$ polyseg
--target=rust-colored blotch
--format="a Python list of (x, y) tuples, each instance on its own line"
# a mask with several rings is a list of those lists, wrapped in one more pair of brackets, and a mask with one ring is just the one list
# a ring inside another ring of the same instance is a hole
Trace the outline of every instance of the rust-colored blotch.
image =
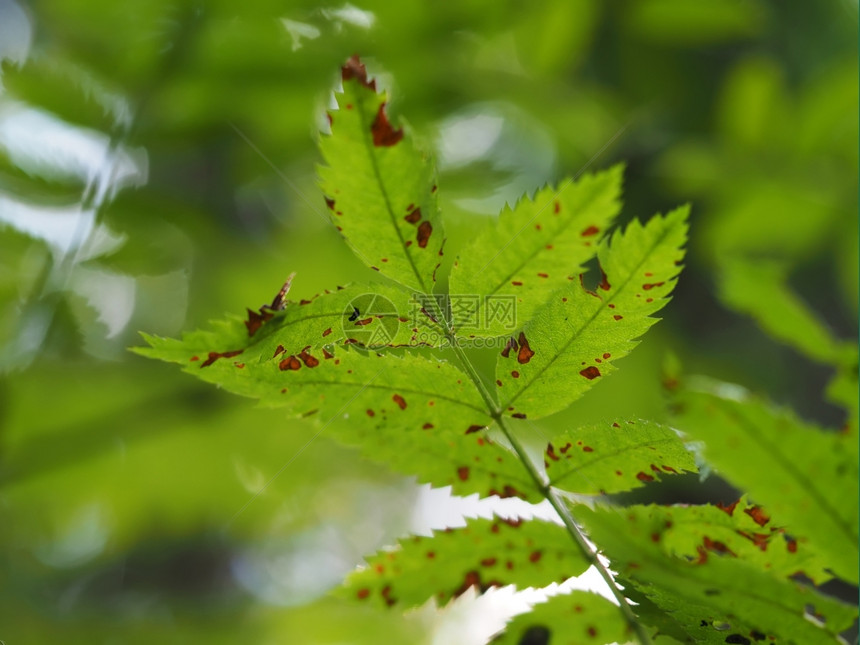
[(393, 129), (385, 111), (386, 102), (380, 104), (375, 120), (371, 126), (371, 130), (374, 146), (381, 147), (390, 147), (395, 145), (402, 140), (404, 133), (402, 128), (395, 130)]
[(599, 369), (595, 366), (589, 366), (584, 369), (580, 371), (580, 376), (581, 375), (590, 380), (594, 379), (601, 376)]

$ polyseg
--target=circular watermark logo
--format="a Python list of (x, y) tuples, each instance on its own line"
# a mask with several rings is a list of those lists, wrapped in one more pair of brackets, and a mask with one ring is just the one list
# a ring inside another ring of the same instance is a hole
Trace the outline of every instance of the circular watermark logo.
[(372, 348), (386, 347), (394, 345), (401, 322), (400, 314), (392, 302), (380, 294), (368, 293), (353, 298), (347, 306), (342, 317), (342, 330), (348, 343), (353, 343), (361, 347)]

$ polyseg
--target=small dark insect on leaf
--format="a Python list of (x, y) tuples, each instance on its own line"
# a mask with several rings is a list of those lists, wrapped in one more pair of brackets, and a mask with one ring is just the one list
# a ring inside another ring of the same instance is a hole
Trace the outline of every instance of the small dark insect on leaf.
[(354, 307), (353, 309), (353, 313), (349, 316), (348, 321), (352, 322), (356, 321), (360, 315), (360, 312), (358, 308)]

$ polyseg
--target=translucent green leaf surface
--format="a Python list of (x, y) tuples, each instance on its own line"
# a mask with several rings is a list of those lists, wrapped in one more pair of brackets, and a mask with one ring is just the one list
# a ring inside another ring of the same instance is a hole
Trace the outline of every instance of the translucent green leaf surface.
[(699, 379), (678, 394), (678, 426), (691, 437), (704, 442), (704, 457), (725, 477), (785, 522), (786, 530), (795, 538), (808, 538), (809, 546), (824, 557), (833, 571), (845, 580), (856, 582), (858, 567), (858, 508), (856, 439), (849, 434), (826, 433), (819, 428), (801, 421), (788, 411), (776, 408), (752, 396), (740, 387)]
[(465, 528), (449, 529), (430, 538), (416, 537), (401, 541), (397, 549), (376, 554), (367, 560), (367, 567), (351, 575), (340, 593), (383, 606), (412, 607), (434, 597), (440, 606), (474, 586), (480, 593), (491, 587), (515, 585), (519, 588), (542, 587), (583, 573), (590, 564), (576, 549), (571, 548), (570, 537), (564, 528), (552, 523), (534, 519), (529, 521), (496, 519), (492, 520), (471, 520)]
[(534, 607), (531, 612), (517, 616), (508, 625), (505, 632), (491, 642), (497, 645), (519, 645), (523, 643), (551, 643), (561, 645), (594, 645), (617, 642), (624, 643), (632, 637), (629, 629), (617, 607), (603, 597), (593, 593), (582, 591), (575, 591), (571, 593), (553, 596), (549, 600)]
[[(545, 187), (532, 198), (523, 198), (514, 208), (503, 211), (498, 220), (487, 226), (460, 254), (450, 274), (450, 293), (461, 301), (453, 322), (459, 334), (469, 336), (497, 336), (507, 334), (530, 319), (552, 292), (580, 273), (582, 265), (596, 254), (598, 245), (620, 209), (622, 166), (617, 166), (610, 170), (592, 175), (588, 174), (575, 181), (568, 179), (558, 187)], [(514, 316), (502, 316), (499, 307), (514, 302)], [(482, 296), (480, 301), (469, 299), (473, 295)]]
[(518, 497), (535, 501), (541, 498), (515, 456), (493, 443), (482, 429), (492, 423), (477, 392), (463, 373), (448, 363), (409, 355), (401, 357), (363, 353), (345, 346), (304, 348), (296, 354), (274, 353), (260, 345), (215, 354), (195, 353), (199, 337), (192, 334), (191, 348), (182, 341), (146, 337), (152, 348), (139, 350), (140, 354), (182, 364), (185, 371), (234, 393), (259, 399), (262, 405), (287, 408), (293, 416), (313, 418), (328, 434), (348, 444), (360, 446), (369, 458), (386, 463), (398, 472), (417, 475), (420, 481), (442, 486), (450, 484), (457, 493)]
[(624, 232), (616, 231), (609, 242), (602, 243), (598, 255), (604, 276), (594, 293), (573, 281), (553, 295), (521, 332), (513, 336), (496, 362), (496, 383), (500, 402), (509, 415), (536, 418), (562, 410), (615, 369), (614, 361), (628, 354), (636, 345), (635, 341), (657, 320), (650, 316), (666, 304), (679, 272), (686, 238), (688, 207), (681, 207), (664, 216), (655, 216), (644, 225), (634, 219)]
[(392, 124), (387, 114), (388, 95), (377, 92), (375, 80), (369, 80), (364, 65), (354, 56), (342, 69), (343, 92), (337, 94), (338, 110), (331, 113), (331, 135), (322, 135), (320, 146), (326, 165), (319, 167), (320, 182), (333, 220), (353, 250), (364, 263), (406, 286), (424, 293), (430, 293), (436, 280), (435, 272), (441, 260), (444, 235), (437, 205), (435, 171), (429, 159), (415, 147), (411, 137), (403, 129)]
[(551, 485), (574, 493), (595, 495), (622, 492), (643, 486), (647, 482), (670, 475), (696, 471), (695, 459), (674, 430), (645, 420), (629, 421), (620, 420), (578, 428), (554, 437), (545, 450), (545, 466)]

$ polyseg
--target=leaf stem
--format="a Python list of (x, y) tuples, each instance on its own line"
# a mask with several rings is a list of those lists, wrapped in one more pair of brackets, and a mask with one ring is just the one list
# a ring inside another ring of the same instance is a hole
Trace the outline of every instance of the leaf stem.
[(567, 531), (584, 556), (598, 572), (608, 586), (617, 602), (625, 621), (634, 632), (641, 645), (651, 645), (651, 640), (644, 626), (639, 622), (630, 605), (606, 566), (601, 562), (596, 552), (588, 542), (575, 520), (570, 510), (556, 489), (552, 488), (546, 479), (533, 463), (521, 441), (505, 423), (502, 411), (460, 345), (447, 320), (443, 317), (445, 321), (446, 335), (453, 350), (461, 364), (478, 389), (488, 408), (490, 415), (497, 424), (511, 445), (517, 456), (530, 475), (535, 484), (559, 515)]

